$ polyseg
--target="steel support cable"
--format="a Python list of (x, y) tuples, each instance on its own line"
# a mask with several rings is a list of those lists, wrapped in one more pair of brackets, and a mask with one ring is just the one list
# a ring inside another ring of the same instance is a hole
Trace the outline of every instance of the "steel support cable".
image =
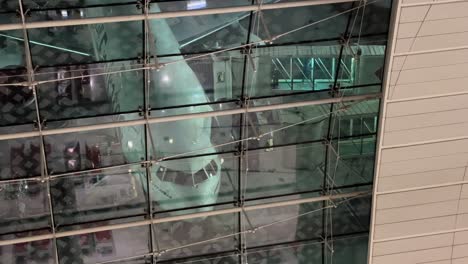
[[(121, 168), (126, 168), (134, 166), (144, 165), (149, 163), (153, 163), (158, 164), (163, 161), (198, 153), (208, 149), (220, 147), (234, 144), (252, 140), (258, 140), (268, 135), (299, 125), (312, 122), (317, 123), (324, 121), (329, 115), (348, 110), (347, 106), (330, 113), (327, 113), (304, 120), (288, 125), (282, 127), (259, 135), (254, 137), (248, 137), (243, 139), (235, 140), (228, 142), (214, 145), (208, 148), (203, 148), (178, 154), (167, 156), (157, 159), (151, 159), (139, 162), (117, 165), (107, 167), (91, 169), (83, 171), (71, 172), (67, 172), (48, 176), (49, 179), (52, 179), (70, 176), (86, 174), (96, 172), (101, 172), (107, 170), (113, 170)], [(45, 179), (42, 177), (33, 177), (29, 178), (13, 179), (4, 180), (0, 180), (0, 183), (9, 183), (25, 181), (31, 181), (35, 180), (39, 181)], [(153, 150), (155, 146), (150, 137), (151, 142)]]
[[(350, 200), (371, 195), (367, 192), (345, 198), (339, 202), (325, 207), (322, 207), (318, 209), (310, 210), (306, 212), (295, 215), (265, 224), (261, 225), (242, 231), (224, 235), (191, 243), (187, 244), (166, 249), (158, 252), (154, 252), (149, 254), (144, 255), (152, 255), (161, 256), (169, 252), (198, 245), (200, 245), (219, 240), (239, 235), (253, 234), (260, 230), (283, 223), (300, 218), (301, 217), (305, 216), (332, 208), (336, 208), (342, 204)], [(112, 260), (112, 262), (118, 261), (120, 260)]]
[[(99, 76), (111, 74), (122, 73), (143, 70), (149, 69), (156, 70), (166, 66), (167, 65), (173, 64), (185, 61), (193, 60), (210, 56), (228, 51), (235, 50), (252, 46), (264, 43), (269, 39), (263, 39), (258, 41), (245, 44), (234, 47), (224, 49), (206, 53), (182, 59), (159, 64), (159, 66), (146, 66), (138, 68), (121, 70), (101, 73), (97, 73), (79, 76), (68, 77), (61, 79), (53, 79), (41, 81), (35, 81), (34, 84), (42, 84), (66, 80), (77, 79), (87, 77)], [(302, 26), (292, 30), (288, 31), (272, 37), (272, 42), (280, 38), (296, 32), (321, 23), (337, 17), (351, 12), (361, 7), (358, 6), (327, 17), (311, 23)], [(0, 86), (28, 86), (27, 82), (18, 82), (16, 83), (0, 84)], [(369, 5), (383, 0), (375, 0), (365, 3)]]
[[(77, 19), (57, 20), (33, 22), (25, 24), (27, 29), (40, 28), (55, 27), (74, 26), (79, 25), (100, 24), (118, 22), (141, 21), (145, 19), (145, 15), (142, 14), (138, 15), (114, 16)], [(255, 5), (228, 7), (202, 9), (166, 12), (156, 13), (152, 13), (148, 15), (148, 19), (160, 19), (182, 17), (188, 17), (206, 15), (234, 13), (255, 11), (259, 8)], [(301, 7), (329, 4), (343, 3), (357, 1), (355, 0), (306, 0), (304, 1), (300, 1), (279, 3), (265, 4), (262, 9), (265, 10), (271, 10), (284, 8)], [(12, 23), (10, 24), (6, 24), (0, 25), (0, 31), (14, 30), (23, 28), (21, 24)]]

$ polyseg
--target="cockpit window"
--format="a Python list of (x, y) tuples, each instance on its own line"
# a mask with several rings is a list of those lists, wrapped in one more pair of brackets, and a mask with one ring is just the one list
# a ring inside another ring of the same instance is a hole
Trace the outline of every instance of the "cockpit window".
[(195, 184), (199, 184), (203, 182), (208, 179), (207, 175), (203, 169), (200, 170), (194, 174), (194, 180)]
[(202, 183), (208, 179), (217, 175), (218, 166), (214, 160), (211, 160), (206, 166), (195, 173), (193, 175), (182, 171), (178, 171), (167, 168), (161, 166), (156, 172), (156, 176), (162, 181), (169, 182), (180, 185), (187, 186), (194, 186), (198, 184)]
[(210, 160), (212, 161), (205, 167), (205, 169), (209, 176), (215, 176), (217, 174), (218, 170), (218, 166), (214, 160)]

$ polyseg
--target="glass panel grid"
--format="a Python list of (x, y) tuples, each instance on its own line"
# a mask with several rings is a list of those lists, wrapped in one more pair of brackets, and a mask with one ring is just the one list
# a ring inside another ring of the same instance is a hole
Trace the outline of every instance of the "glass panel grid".
[[(348, 3), (322, 6), (177, 18), (59, 27), (28, 29), (30, 51), (25, 49), (22, 31), (6, 31), (9, 35), (0, 37), (0, 54), (16, 55), (0, 70), (8, 72), (0, 77), (1, 89), (5, 95), (0, 121), (3, 132), (11, 125), (31, 124), (29, 132), (37, 133), (37, 138), (25, 137), (0, 141), (9, 146), (3, 153), (1, 196), (10, 193), (17, 200), (34, 199), (25, 208), (39, 204), (44, 207), (39, 218), (19, 212), (20, 222), (7, 224), (1, 239), (12, 239), (11, 232), (27, 236), (147, 220), (241, 208), (247, 203), (251, 206), (366, 190), (372, 185), (374, 151), (377, 128), (378, 100), (368, 100), (352, 106), (336, 103), (274, 109), (277, 104), (327, 99), (378, 92), (381, 86), (388, 18), (359, 42), (360, 33), (349, 27), (354, 18), (358, 24), (373, 23), (371, 13), (349, 12), (321, 24), (300, 13), (309, 10), (318, 11), (326, 18), (357, 6)], [(289, 206), (226, 214), (68, 236), (47, 240), (47, 250), (34, 250), (34, 242), (25, 246), (27, 254), (21, 254), (9, 246), (1, 246), (2, 256), (18, 256), (23, 259), (6, 260), (15, 264), (35, 256), (40, 263), (96, 263), (104, 261), (115, 263), (185, 263), (192, 259), (200, 263), (257, 263), (309, 263), (314, 259), (327, 259), (327, 241), (368, 232), (370, 205), (368, 196), (344, 202), (337, 199), (338, 208), (333, 210), (328, 202), (305, 203)], [(172, 1), (137, 4), (131, 1), (115, 1), (109, 9), (87, 0), (83, 5), (57, 2), (57, 6), (48, 6), (35, 1), (25, 1), (24, 5), (34, 15), (25, 19), (29, 23), (53, 16), (60, 20), (165, 12), (172, 9), (190, 10), (252, 5), (253, 1), (217, 4), (213, 1)], [(12, 170), (11, 164), (26, 164), (7, 158), (31, 155), (37, 153), (30, 172), (24, 165)], [(333, 232), (337, 237), (330, 239), (329, 217), (354, 224), (348, 228), (342, 225)], [(269, 105), (270, 110), (221, 115), (217, 112), (241, 110)], [(116, 123), (117, 127), (79, 131), (83, 125), (99, 126)], [(383, 14), (389, 14), (389, 0), (385, 6), (373, 6)], [(278, 23), (285, 14), (296, 18), (288, 24)], [(364, 52), (377, 46), (382, 52), (370, 55)], [(32, 66), (24, 62), (24, 49), (32, 59)], [(24, 109), (6, 107), (16, 102), (24, 103)], [(28, 75), (39, 82), (27, 88)], [(178, 116), (201, 114), (195, 118), (177, 120)], [(365, 254), (357, 254), (352, 263), (359, 263)], [(149, 122), (154, 117), (167, 118), (165, 122)], [(358, 64), (355, 55), (360, 48), (362, 56)], [(342, 40), (351, 35), (350, 48)], [(303, 34), (294, 30), (308, 24)], [(131, 250), (121, 248), (129, 242), (133, 245)], [(200, 32), (187, 29), (197, 24)], [(28, 143), (30, 138), (37, 139), (37, 144)], [(42, 200), (32, 191), (38, 189)], [(17, 74), (10, 73), (12, 64)]]

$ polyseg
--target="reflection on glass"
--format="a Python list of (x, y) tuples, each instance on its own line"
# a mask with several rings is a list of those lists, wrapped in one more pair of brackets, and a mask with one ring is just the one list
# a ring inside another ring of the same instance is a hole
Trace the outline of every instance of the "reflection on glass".
[(328, 165), (327, 169), (328, 171), (327, 183), (337, 188), (348, 185), (369, 183), (373, 181), (375, 157), (375, 146), (376, 140), (375, 136), (368, 136), (370, 137), (365, 137), (349, 139), (345, 139), (332, 141), (329, 152)]
[(188, 10), (194, 10), (205, 9), (226, 7), (243, 6), (252, 4), (252, 0), (226, 0), (222, 1), (214, 0), (181, 0), (183, 1), (175, 0), (167, 0), (158, 3), (160, 10), (150, 10), (153, 12), (166, 12)]
[[(27, 72), (25, 67), (23, 34), (21, 30), (12, 30), (10, 31), (0, 31), (0, 120), (0, 126), (17, 124), (32, 123), (36, 118), (34, 100), (32, 90), (27, 87), (21, 85), (3, 86), (2, 85), (22, 83), (27, 81)], [(0, 1), (0, 10), (10, 7), (15, 9), (19, 2), (11, 1)], [(5, 23), (8, 15), (0, 14), (0, 24)]]
[(346, 238), (340, 238), (333, 241), (334, 252), (333, 253), (333, 257), (331, 257), (332, 253), (328, 250), (325, 251), (327, 255), (326, 257), (333, 260), (332, 264), (356, 264), (367, 263), (368, 254), (367, 253), (368, 249), (368, 245), (369, 239), (367, 235), (361, 235), (361, 236)]
[(272, 148), (259, 150), (253, 150), (246, 152), (244, 163), (248, 170), (243, 169), (240, 176), (245, 178), (247, 191), (245, 191), (246, 199), (265, 197), (276, 195), (294, 194), (294, 193), (307, 191), (320, 190), (323, 183), (323, 168), (325, 160), (325, 145), (320, 142), (312, 144), (304, 144), (285, 147)]
[(25, 180), (20, 182), (8, 183), (0, 183), (0, 234), (43, 228), (50, 226), (50, 212), (46, 188), (46, 184), (39, 181), (33, 180), (29, 181)]
[(145, 158), (144, 133), (144, 126), (132, 126), (118, 129), (107, 129), (84, 132), (70, 133), (46, 136), (45, 139), (46, 144), (50, 144), (51, 150), (47, 157), (48, 168), (50, 173), (57, 173), (99, 168), (131, 163), (139, 162)]
[[(246, 238), (247, 242), (250, 247), (257, 246), (288, 242), (299, 240), (319, 238), (323, 231), (322, 222), (322, 203), (311, 203), (307, 204), (303, 204), (248, 211), (242, 215), (242, 222), (246, 230), (260, 227), (264, 225), (270, 225), (264, 228), (259, 228), (255, 233), (246, 233)], [(300, 213), (305, 215), (296, 218)], [(303, 213), (310, 212), (306, 214)], [(290, 219), (285, 221), (285, 219)]]
[(215, 256), (206, 256), (202, 257), (186, 258), (179, 260), (172, 260), (169, 262), (160, 262), (163, 263), (184, 264), (240, 264), (238, 254), (232, 254), (220, 256), (218, 254)]
[(149, 226), (136, 227), (83, 234), (74, 236), (57, 238), (57, 244), (60, 263), (69, 263), (92, 264), (102, 262), (115, 260), (149, 253)]
[(339, 69), (337, 85), (341, 87), (375, 84), (382, 83), (384, 71), (384, 64), (387, 38), (385, 36), (367, 37), (350, 39), (349, 45), (344, 47)]
[[(152, 178), (151, 193), (152, 199), (156, 202), (158, 207), (155, 211), (162, 211), (187, 208), (226, 202), (234, 201), (237, 194), (238, 174), (237, 170), (238, 166), (238, 158), (231, 154), (204, 156), (178, 160), (164, 161), (152, 166)], [(204, 207), (195, 211), (203, 211), (212, 210), (213, 208)]]
[(158, 59), (161, 64), (169, 63), (160, 70), (154, 70), (150, 72), (151, 81), (150, 90), (150, 104), (152, 108), (159, 108), (187, 105), (194, 105), (211, 103), (212, 105), (203, 108), (203, 111), (209, 111), (216, 110), (218, 104), (230, 100), (240, 98), (242, 86), (242, 80), (243, 58), (238, 55), (230, 53), (224, 53), (215, 57), (209, 56), (186, 61), (181, 61), (185, 58), (180, 56)]
[(319, 105), (317, 106), (309, 106), (259, 112), (248, 113), (247, 117), (246, 132), (246, 138), (251, 137), (261, 138), (258, 140), (250, 140), (244, 145), (249, 149), (255, 149), (259, 147), (265, 147), (269, 148), (280, 145), (318, 140), (320, 140), (326, 136), (330, 112), (330, 105)]
[(273, 43), (276, 44), (295, 43), (307, 41), (308, 42), (332, 39), (339, 39), (345, 33), (347, 24), (349, 17), (349, 13), (344, 14), (325, 21), (320, 21), (326, 18), (336, 15), (350, 8), (352, 3), (337, 3), (339, 4), (320, 5), (292, 8), (287, 8), (275, 10), (267, 10), (263, 11), (263, 19), (256, 16), (252, 25), (252, 32), (257, 33), (258, 38), (264, 40), (270, 39), (282, 34), (304, 27), (303, 29), (295, 31), (289, 34), (274, 40)]
[(112, 262), (107, 262), (110, 264), (146, 264), (151, 263), (151, 260), (152, 256), (147, 256), (145, 257), (133, 258), (128, 260), (124, 260)]
[(34, 65), (60, 65), (76, 63), (99, 62), (99, 61), (131, 59), (138, 57), (142, 52), (142, 22), (121, 22), (117, 23), (113, 23), (60, 27), (38, 28), (28, 30), (31, 49), (32, 58)]
[[(0, 179), (4, 179), (19, 178), (37, 176), (41, 175), (41, 166), (40, 145), (39, 136), (34, 138), (24, 138), (5, 140), (0, 140)], [(51, 146), (46, 144), (46, 152), (50, 152)], [(15, 131), (11, 129), (7, 133), (14, 133)]]
[(144, 103), (143, 96), (143, 71), (135, 71), (123, 72), (107, 75), (103, 75), (87, 76), (112, 71), (114, 72), (134, 69), (138, 67), (134, 61), (128, 62), (119, 62), (73, 66), (55, 67), (41, 70), (36, 76), (37, 80), (52, 80), (57, 79), (57, 81), (39, 85), (38, 90), (39, 106), (42, 116), (49, 121), (56, 119), (85, 117), (90, 116), (121, 113), (136, 111), (143, 108)]
[[(236, 250), (238, 238), (236, 234), (238, 228), (238, 221), (237, 214), (225, 214), (221, 215), (210, 216), (203, 218), (197, 218), (189, 220), (163, 223), (157, 224), (153, 226), (154, 233), (157, 244), (158, 251), (167, 251), (159, 258), (165, 259), (189, 257), (232, 250)], [(196, 244), (196, 243), (217, 237), (221, 238), (204, 243)]]
[(146, 183), (146, 171), (140, 166), (129, 166), (119, 169), (106, 170), (90, 173), (80, 174), (57, 178), (51, 181), (51, 190), (55, 221), (57, 226), (102, 220), (144, 214), (147, 208), (147, 196), (143, 187)]
[[(60, 0), (56, 0), (52, 2), (45, 0), (23, 0), (23, 4), (24, 4), (26, 8), (35, 9), (47, 9), (70, 8), (76, 8), (85, 7), (89, 5), (101, 5), (104, 3), (100, 0), (94, 0), (78, 1)], [(115, 4), (135, 2), (137, 1), (127, 0), (106, 0), (104, 4), (111, 5), (109, 8), (112, 9)]]
[[(8, 31), (0, 31), (0, 55), (2, 59), (0, 62), (0, 69), (10, 69), (21, 68), (21, 66), (25, 66), (24, 55), (24, 47), (23, 34), (22, 30), (12, 30)], [(15, 75), (21, 73), (10, 74), (6, 73), (0, 73), (0, 82), (5, 83), (7, 82), (2, 79), (7, 75)], [(0, 18), (3, 18), (3, 14)], [(1, 25), (1, 19), (0, 22)]]
[[(177, 54), (184, 53), (192, 53), (236, 47), (247, 42), (249, 14), (248, 12), (234, 13), (195, 16), (187, 16), (174, 18), (158, 19), (153, 19), (149, 21), (149, 27), (155, 42), (155, 52), (159, 55)], [(151, 7), (151, 12), (160, 12), (161, 8), (154, 3)], [(179, 1), (180, 5), (184, 1)], [(162, 4), (163, 9), (165, 4)], [(196, 1), (189, 1), (193, 3)], [(243, 21), (247, 23), (240, 23)]]
[(309, 242), (307, 243), (295, 244), (279, 246), (265, 249), (261, 249), (248, 251), (247, 256), (248, 263), (257, 264), (280, 264), (284, 263), (293, 264), (311, 264), (322, 263), (322, 243), (316, 242)]
[[(336, 205), (338, 203), (340, 204), (336, 208), (332, 208), (326, 209), (327, 211), (331, 210), (332, 220), (333, 235), (343, 235), (353, 233), (368, 232), (369, 230), (371, 213), (371, 203), (372, 197), (370, 195), (354, 198), (350, 199), (350, 198), (339, 200), (334, 201)], [(330, 234), (330, 225), (328, 228)], [(336, 192), (340, 192), (339, 190)]]
[(331, 138), (356, 137), (376, 133), (378, 124), (378, 115), (380, 104), (380, 100), (376, 99), (374, 100), (370, 100), (355, 102), (350, 102), (332, 105), (336, 114), (332, 116), (331, 125)]
[[(336, 40), (329, 42), (320, 42), (315, 44), (290, 46), (278, 46), (260, 47), (252, 52), (251, 63), (247, 65), (248, 69), (246, 72), (246, 93), (251, 97), (256, 97), (280, 95), (296, 93), (301, 93), (309, 91), (319, 91), (328, 90), (334, 85), (341, 46)], [(255, 70), (250, 69), (255, 66)]]
[[(350, 13), (353, 23), (350, 24), (349, 32), (353, 37), (369, 35), (379, 35), (377, 34), (387, 35), (389, 26), (390, 16), (391, 12), (392, 0), (383, 0), (381, 1), (369, 2), (354, 11)], [(357, 7), (362, 3), (355, 2), (353, 7)]]
[(239, 139), (239, 123), (240, 115), (233, 115), (229, 116), (224, 116), (209, 118), (195, 118), (184, 120), (161, 123), (150, 124), (150, 136), (149, 143), (154, 152), (157, 159), (175, 156), (179, 157), (212, 153), (226, 151), (236, 150), (238, 144), (230, 144)]
[[(34, 10), (26, 17), (27, 22), (40, 21), (53, 21), (73, 19), (81, 19), (99, 17), (106, 17), (120, 15), (132, 15), (141, 14), (136, 1), (132, 4), (127, 4), (133, 2), (128, 0), (114, 0), (104, 2), (108, 6), (94, 7), (89, 6), (98, 6), (103, 4), (103, 2), (96, 0), (76, 1), (62, 0), (51, 3), (49, 1), (37, 0), (27, 0), (23, 2), (25, 6), (30, 6), (30, 8)], [(51, 31), (59, 31), (60, 29), (56, 28), (52, 28)]]
[[(0, 249), (1, 254), (0, 259), (2, 263), (15, 264), (33, 263), (38, 264), (46, 264), (55, 263), (55, 256), (53, 242), (52, 240), (40, 240), (31, 242), (21, 243), (14, 244), (10, 246), (1, 246)], [(33, 235), (37, 235), (44, 234), (40, 232), (38, 233), (31, 232), (34, 234), (23, 233), (14, 235), (14, 236), (10, 238), (19, 238), (28, 236)]]

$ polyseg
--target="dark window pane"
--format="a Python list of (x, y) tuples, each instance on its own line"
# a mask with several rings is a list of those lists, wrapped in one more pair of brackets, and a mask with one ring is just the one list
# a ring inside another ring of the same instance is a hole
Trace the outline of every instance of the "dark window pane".
[(25, 231), (26, 230), (30, 230), (46, 228), (50, 226), (50, 212), (46, 184), (36, 180), (26, 180), (12, 183), (0, 183), (0, 234)]
[[(100, 262), (109, 261), (149, 253), (149, 226), (135, 227), (91, 233), (73, 236), (57, 238), (58, 252), (60, 263), (67, 264), (73, 264), (77, 263), (84, 264), (92, 264)], [(123, 247), (118, 245), (126, 245)]]
[[(154, 234), (158, 242), (159, 250), (166, 252), (160, 256), (160, 260), (175, 258), (188, 257), (232, 250), (235, 250), (237, 246), (237, 237), (236, 233), (238, 229), (238, 223), (236, 214), (226, 214), (222, 215), (210, 216), (203, 218), (197, 218), (186, 221), (177, 221), (157, 224), (153, 226)], [(196, 244), (198, 242), (211, 239), (216, 237), (221, 238), (212, 241)]]
[[(15, 264), (31, 263), (44, 264), (55, 264), (55, 252), (53, 244), (53, 240), (45, 239), (47, 240), (40, 240), (31, 242), (19, 243), (7, 246), (1, 246), (0, 249), (2, 261), (2, 263)], [(37, 235), (44, 234), (44, 232), (38, 231), (39, 232), (25, 233), (20, 233), (12, 235), (2, 237), (2, 238), (9, 239), (21, 238), (32, 235)]]
[[(349, 17), (349, 12), (324, 21), (318, 22), (324, 19), (338, 14), (352, 7), (350, 3), (338, 3), (340, 4), (320, 5), (309, 6), (305, 7), (288, 8), (273, 10), (267, 10), (263, 11), (263, 21), (258, 22), (258, 16), (255, 17), (256, 23), (252, 23), (252, 32), (259, 32), (256, 37), (263, 40), (274, 38), (273, 44), (279, 44), (317, 41), (321, 40), (338, 39), (345, 33), (347, 24)], [(291, 33), (276, 39), (274, 37), (290, 32)], [(255, 43), (255, 37), (250, 40)], [(296, 31), (296, 29), (304, 27), (304, 28)]]
[[(0, 140), (0, 179), (6, 179), (39, 176), (41, 175), (41, 169), (40, 143), (39, 136), (34, 138), (25, 138), (5, 140)], [(50, 153), (51, 147), (49, 143), (46, 147), (46, 152)], [(14, 132), (14, 130), (10, 130), (9, 133)]]
[(49, 155), (47, 155), (48, 168), (51, 173), (67, 172), (106, 167), (111, 166), (139, 162), (145, 157), (144, 136), (144, 126), (135, 126), (133, 127), (124, 127), (113, 129), (108, 129), (85, 132), (69, 133), (56, 135), (46, 136), (45, 139), (46, 144), (50, 144), (52, 149)]
[(143, 71), (131, 71), (107, 75), (89, 76), (86, 75), (101, 74), (106, 72), (131, 70), (139, 67), (134, 60), (127, 62), (120, 62), (72, 66), (56, 67), (43, 69), (36, 75), (36, 79), (41, 80), (50, 80), (57, 79), (57, 81), (43, 84), (38, 86), (39, 105), (42, 117), (50, 121), (61, 119), (97, 116), (130, 112), (135, 112), (143, 108), (144, 103), (143, 96)]
[(311, 144), (305, 144), (283, 147), (248, 151), (245, 157), (244, 163), (248, 170), (242, 170), (241, 175), (246, 183), (246, 199), (257, 198), (279, 195), (293, 194), (299, 192), (320, 190), (323, 183), (323, 170), (325, 159), (325, 146), (322, 142)]
[(55, 224), (58, 226), (75, 224), (144, 214), (148, 206), (146, 203), (147, 199), (146, 188), (146, 171), (139, 166), (130, 166), (119, 169), (103, 170), (99, 172), (78, 174), (56, 178), (51, 181), (51, 191), (55, 220)]

